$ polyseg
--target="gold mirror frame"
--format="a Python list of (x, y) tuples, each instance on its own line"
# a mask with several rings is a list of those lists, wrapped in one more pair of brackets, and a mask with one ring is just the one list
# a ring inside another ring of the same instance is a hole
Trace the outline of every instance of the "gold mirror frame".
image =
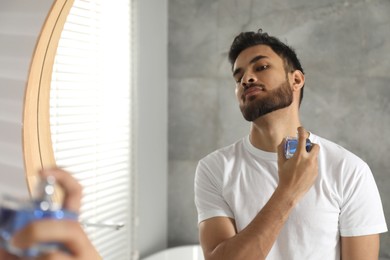
[(28, 188), (31, 194), (38, 181), (38, 174), (40, 169), (55, 167), (55, 162), (51, 139), (50, 126), (49, 117), (50, 119), (49, 109), (50, 89), (53, 66), (59, 40), (67, 17), (75, 0), (55, 0), (47, 17), (38, 39), (32, 59), (25, 93), (23, 117), (23, 149), (25, 169)]

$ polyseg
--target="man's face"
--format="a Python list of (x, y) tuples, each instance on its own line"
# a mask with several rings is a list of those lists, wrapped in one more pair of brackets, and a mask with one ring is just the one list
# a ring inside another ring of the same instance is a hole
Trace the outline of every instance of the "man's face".
[(240, 53), (235, 62), (233, 68), (233, 76), (236, 82), (236, 93), (241, 111), (245, 119), (249, 121), (253, 121), (258, 118), (279, 109), (287, 107), (293, 102), (293, 93), (288, 78), (283, 61), (269, 46), (263, 45), (257, 45), (246, 49)]

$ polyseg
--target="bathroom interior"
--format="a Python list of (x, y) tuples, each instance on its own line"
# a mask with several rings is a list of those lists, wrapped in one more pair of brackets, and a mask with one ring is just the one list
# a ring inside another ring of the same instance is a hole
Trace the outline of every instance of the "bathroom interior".
[[(242, 31), (256, 31), (261, 28), (294, 47), (305, 69), (306, 81), (305, 95), (300, 110), (303, 125), (312, 132), (338, 143), (363, 159), (371, 168), (381, 196), (386, 219), (390, 224), (390, 164), (389, 155), (390, 140), (387, 136), (390, 130), (390, 60), (388, 56), (390, 49), (390, 0), (273, 0), (122, 0), (118, 2), (129, 8), (128, 26), (118, 27), (110, 33), (129, 42), (125, 64), (113, 60), (103, 68), (110, 71), (111, 88), (104, 94), (124, 99), (122, 93), (127, 97), (124, 103), (113, 105), (108, 123), (119, 124), (114, 118), (125, 108), (126, 113), (120, 115), (130, 119), (124, 125), (129, 128), (124, 139), (128, 143), (125, 175), (118, 174), (118, 181), (112, 184), (110, 192), (122, 191), (123, 219), (106, 212), (115, 209), (102, 204), (116, 203), (109, 201), (100, 203), (102, 215), (86, 212), (83, 216), (93, 222), (104, 223), (103, 232), (87, 226), (87, 231), (105, 259), (126, 260), (203, 259), (198, 239), (197, 213), (194, 202), (194, 174), (198, 161), (212, 151), (230, 144), (248, 134), (249, 124), (243, 119), (237, 104), (227, 53), (233, 38)], [(40, 118), (36, 111), (27, 107), (35, 85), (44, 84), (35, 76), (33, 67), (40, 40), (46, 35), (42, 29), (55, 2), (74, 3), (66, 0), (49, 0), (31, 1), (14, 0), (0, 2), (0, 140), (0, 188), (4, 191), (28, 197), (35, 181), (35, 172), (40, 167), (55, 164), (66, 168), (67, 158), (60, 161), (55, 155), (44, 161), (45, 153), (38, 160), (28, 146), (36, 140), (28, 127), (27, 117)], [(380, 260), (390, 260), (390, 233), (381, 234)], [(117, 1), (91, 0), (73, 0), (83, 5), (115, 5)], [(115, 77), (121, 78), (121, 74), (129, 76), (124, 78), (126, 88), (117, 90)], [(48, 145), (56, 138), (47, 131), (40, 138), (49, 138)], [(83, 180), (91, 175), (80, 173), (77, 177)], [(54, 77), (41, 70), (43, 77)], [(111, 54), (120, 59), (122, 54)], [(122, 46), (118, 40), (114, 46)], [(57, 150), (50, 146), (47, 151)]]

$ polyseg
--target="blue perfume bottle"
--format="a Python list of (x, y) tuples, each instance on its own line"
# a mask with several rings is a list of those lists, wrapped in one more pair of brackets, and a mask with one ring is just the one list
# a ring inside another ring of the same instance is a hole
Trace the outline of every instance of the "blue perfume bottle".
[(48, 179), (42, 180), (38, 188), (38, 196), (32, 200), (25, 200), (19, 199), (9, 196), (3, 195), (1, 199), (0, 210), (0, 247), (12, 254), (20, 257), (31, 258), (39, 256), (41, 254), (56, 250), (62, 250), (68, 252), (63, 245), (58, 243), (42, 243), (27, 249), (21, 249), (14, 246), (10, 243), (10, 241), (14, 233), (21, 229), (31, 222), (34, 221), (47, 218), (60, 220), (63, 219), (73, 220), (77, 221), (79, 215), (61, 208), (54, 203), (52, 199), (54, 193), (55, 179), (51, 177), (46, 178)]
[[(286, 159), (290, 159), (294, 154), (295, 153), (298, 146), (298, 139), (295, 137), (287, 137), (285, 141), (285, 145), (284, 150)], [(312, 144), (311, 142), (307, 137), (306, 142), (306, 151), (308, 151), (309, 152), (312, 146)]]

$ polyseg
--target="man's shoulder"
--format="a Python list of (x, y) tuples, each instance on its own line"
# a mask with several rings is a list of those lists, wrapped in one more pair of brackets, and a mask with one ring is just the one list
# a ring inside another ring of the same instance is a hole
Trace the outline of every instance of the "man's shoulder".
[(330, 161), (334, 164), (341, 163), (349, 163), (355, 165), (359, 167), (366, 165), (366, 163), (358, 156), (341, 145), (322, 137), (315, 135), (313, 135), (313, 142), (318, 144), (320, 147), (320, 157), (322, 154), (322, 157), (328, 161)]

